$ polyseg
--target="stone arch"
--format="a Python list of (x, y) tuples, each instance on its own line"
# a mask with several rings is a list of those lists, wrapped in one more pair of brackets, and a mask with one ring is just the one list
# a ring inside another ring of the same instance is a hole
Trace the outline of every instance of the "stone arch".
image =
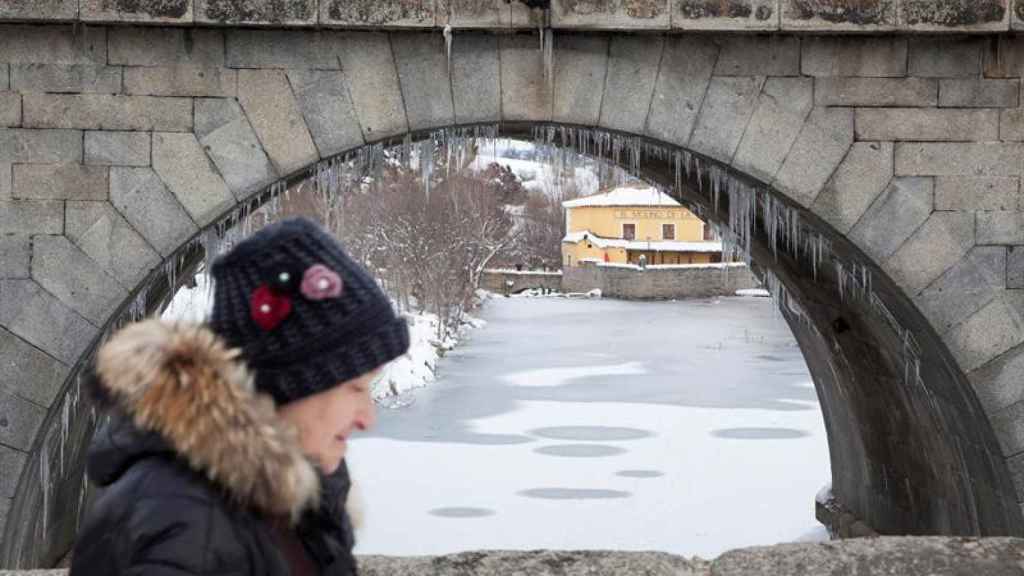
[[(961, 178), (965, 187), (982, 185), (963, 175), (976, 166), (996, 187), (1020, 175), (1019, 144), (993, 141), (990, 115), (945, 116), (934, 110), (939, 75), (960, 76), (980, 65), (980, 44), (967, 41), (957, 50), (977, 50), (978, 60), (947, 58), (938, 44), (911, 43), (925, 64), (907, 71), (907, 44), (795, 37), (556, 34), (550, 59), (538, 47), (538, 36), (458, 33), (449, 59), (439, 34), (95, 27), (83, 35), (62, 26), (19, 26), (0, 62), (10, 69), (19, 112), (0, 133), (0, 249), (0, 349), (7, 384), (0, 393), (0, 521), (6, 517), (0, 565), (46, 566), (69, 547), (82, 501), (82, 457), (95, 420), (78, 394), (77, 375), (106, 331), (145, 309), (135, 295), (145, 289), (150, 306), (202, 257), (195, 238), (243, 205), (258, 204), (306, 167), (366, 145), (422, 138), (434, 128), (497, 124), (503, 134), (535, 136), (591, 154), (602, 145), (614, 159), (672, 188), (706, 217), (729, 227), (742, 201), (755, 201), (801, 222), (805, 237), (826, 240), (837, 263), (816, 270), (804, 246), (795, 256), (773, 244), (770, 218), (751, 228), (750, 249), (756, 267), (786, 293), (785, 313), (813, 372), (829, 431), (836, 492), (845, 508), (881, 532), (1016, 534), (1023, 532), (1019, 377), (1024, 363), (1024, 294), (1010, 264), (1022, 214), (1017, 210), (977, 213), (948, 198), (937, 205), (942, 178)], [(853, 70), (818, 64), (838, 53), (859, 55)], [(861, 294), (837, 301), (841, 287)]]

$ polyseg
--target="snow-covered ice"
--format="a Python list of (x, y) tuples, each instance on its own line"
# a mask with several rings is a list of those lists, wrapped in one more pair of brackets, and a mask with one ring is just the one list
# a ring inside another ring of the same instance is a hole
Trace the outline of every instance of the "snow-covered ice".
[(810, 376), (788, 328), (765, 298), (729, 298), (674, 302), (633, 302), (555, 298), (490, 299), (480, 315), (489, 322), (438, 363), (438, 381), (411, 394), (415, 401), (404, 409), (380, 411), (376, 430), (353, 440), (349, 460), (366, 512), (356, 552), (366, 554), (434, 554), (475, 549), (579, 549), (659, 550), (711, 558), (730, 548), (787, 541), (827, 539), (827, 533), (814, 519), (814, 495), (830, 478), (828, 453), (822, 418)]

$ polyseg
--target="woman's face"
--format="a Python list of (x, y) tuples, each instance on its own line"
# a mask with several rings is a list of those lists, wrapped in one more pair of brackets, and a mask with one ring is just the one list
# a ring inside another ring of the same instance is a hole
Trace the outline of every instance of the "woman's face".
[(329, 389), (279, 407), (278, 414), (298, 429), (303, 452), (329, 474), (338, 468), (346, 453), (348, 439), (353, 432), (370, 428), (375, 423), (375, 405), (371, 396), (371, 384), (380, 372), (379, 368), (371, 372), (341, 383)]

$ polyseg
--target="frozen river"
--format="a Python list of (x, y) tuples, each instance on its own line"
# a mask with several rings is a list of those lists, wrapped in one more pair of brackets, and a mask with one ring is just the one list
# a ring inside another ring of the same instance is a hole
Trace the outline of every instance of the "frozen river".
[(412, 393), (415, 403), (402, 409), (380, 411), (377, 428), (353, 441), (348, 459), (366, 512), (356, 553), (404, 555), (437, 554), (472, 549), (581, 549), (655, 550), (710, 557), (734, 547), (827, 537), (813, 515), (813, 496), (830, 478), (826, 438), (815, 392), (795, 341), (767, 298), (748, 298), (656, 303), (550, 298), (489, 300), (479, 315), (489, 322), (438, 364), (438, 382)]

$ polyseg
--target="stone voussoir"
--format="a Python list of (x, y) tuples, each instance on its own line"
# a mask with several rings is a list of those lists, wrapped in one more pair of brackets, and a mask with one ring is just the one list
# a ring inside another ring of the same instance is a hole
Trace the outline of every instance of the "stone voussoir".
[(0, 280), (0, 292), (6, 296), (0, 299), (0, 325), (16, 335), (67, 365), (73, 365), (100, 330), (76, 312), (40, 287), (34, 280)]
[(595, 86), (604, 86), (608, 68), (609, 38), (595, 35), (560, 35), (555, 39), (553, 76), (555, 88), (554, 92), (553, 121), (581, 125), (592, 126), (598, 124), (603, 99), (605, 91), (595, 90)]
[(33, 237), (32, 277), (45, 289), (96, 326), (101, 326), (120, 303), (128, 297), (128, 291), (120, 285), (107, 269), (102, 267), (64, 236), (37, 235)]
[(943, 334), (956, 325), (961, 323), (997, 297), (1006, 287), (1005, 277), (1007, 248), (999, 246), (976, 246), (959, 262), (947, 271), (915, 298), (915, 302), (939, 333)]
[[(287, 175), (319, 160), (319, 154), (303, 118), (287, 77), (282, 70), (243, 70), (239, 72), (239, 101), (252, 128), (258, 136), (264, 151), (274, 166), (278, 174)], [(450, 99), (450, 91), (444, 95)]]
[(358, 119), (346, 85), (344, 73), (336, 70), (293, 70), (287, 72), (288, 78), (294, 92), (301, 111), (321, 157), (327, 158), (343, 151), (362, 145), (364, 141)]
[[(5, 387), (15, 395), (45, 407), (51, 406), (70, 371), (66, 365), (20, 338), (7, 330), (0, 328), (0, 363), (9, 371)], [(10, 479), (6, 473), (0, 480), (0, 486), (3, 486), (5, 476), (9, 481), (17, 479)], [(3, 466), (3, 450), (0, 446), (0, 466)], [(9, 486), (12, 492), (0, 496), (13, 496), (13, 486)]]
[(235, 197), (202, 148), (195, 135), (190, 133), (162, 133), (158, 132), (153, 134), (153, 169), (195, 223), (201, 226), (207, 225), (235, 205)]
[(616, 36), (610, 40), (607, 74), (605, 78), (599, 125), (605, 128), (635, 133), (642, 133), (646, 123), (652, 95), (664, 46), (664, 38), (644, 36)]
[(160, 263), (161, 258), (142, 236), (107, 202), (91, 202), (74, 201), (66, 203), (65, 232), (68, 238), (82, 251), (110, 273), (123, 286), (132, 287), (139, 283), (151, 269)]
[(500, 108), (501, 102), (499, 53), (497, 36), (491, 34), (480, 33), (472, 35), (463, 34), (461, 43), (454, 43), (452, 57), (452, 88), (456, 119), (457, 123), (486, 122), (497, 122), (501, 116)]
[(163, 257), (167, 257), (199, 230), (196, 224), (185, 209), (151, 168), (112, 167), (110, 175), (110, 201), (113, 206)]
[(196, 136), (226, 182), (237, 197), (270, 184), (278, 175), (267, 156), (257, 136), (238, 102), (232, 99), (213, 98), (209, 99), (196, 99)]
[(416, 130), (440, 127), (452, 124), (455, 118), (451, 90), (450, 72), (446, 55), (444, 39), (439, 35), (427, 33), (407, 33), (392, 36), (391, 43), (410, 129)]
[(960, 212), (933, 212), (921, 226), (890, 258), (883, 263), (883, 267), (898, 284), (910, 295), (917, 295), (936, 279), (962, 259), (975, 244), (975, 226), (973, 214)]
[(701, 110), (719, 51), (718, 45), (708, 38), (688, 35), (678, 35), (667, 38), (658, 77), (654, 89), (647, 123), (646, 134), (655, 138), (685, 146), (688, 142)]

